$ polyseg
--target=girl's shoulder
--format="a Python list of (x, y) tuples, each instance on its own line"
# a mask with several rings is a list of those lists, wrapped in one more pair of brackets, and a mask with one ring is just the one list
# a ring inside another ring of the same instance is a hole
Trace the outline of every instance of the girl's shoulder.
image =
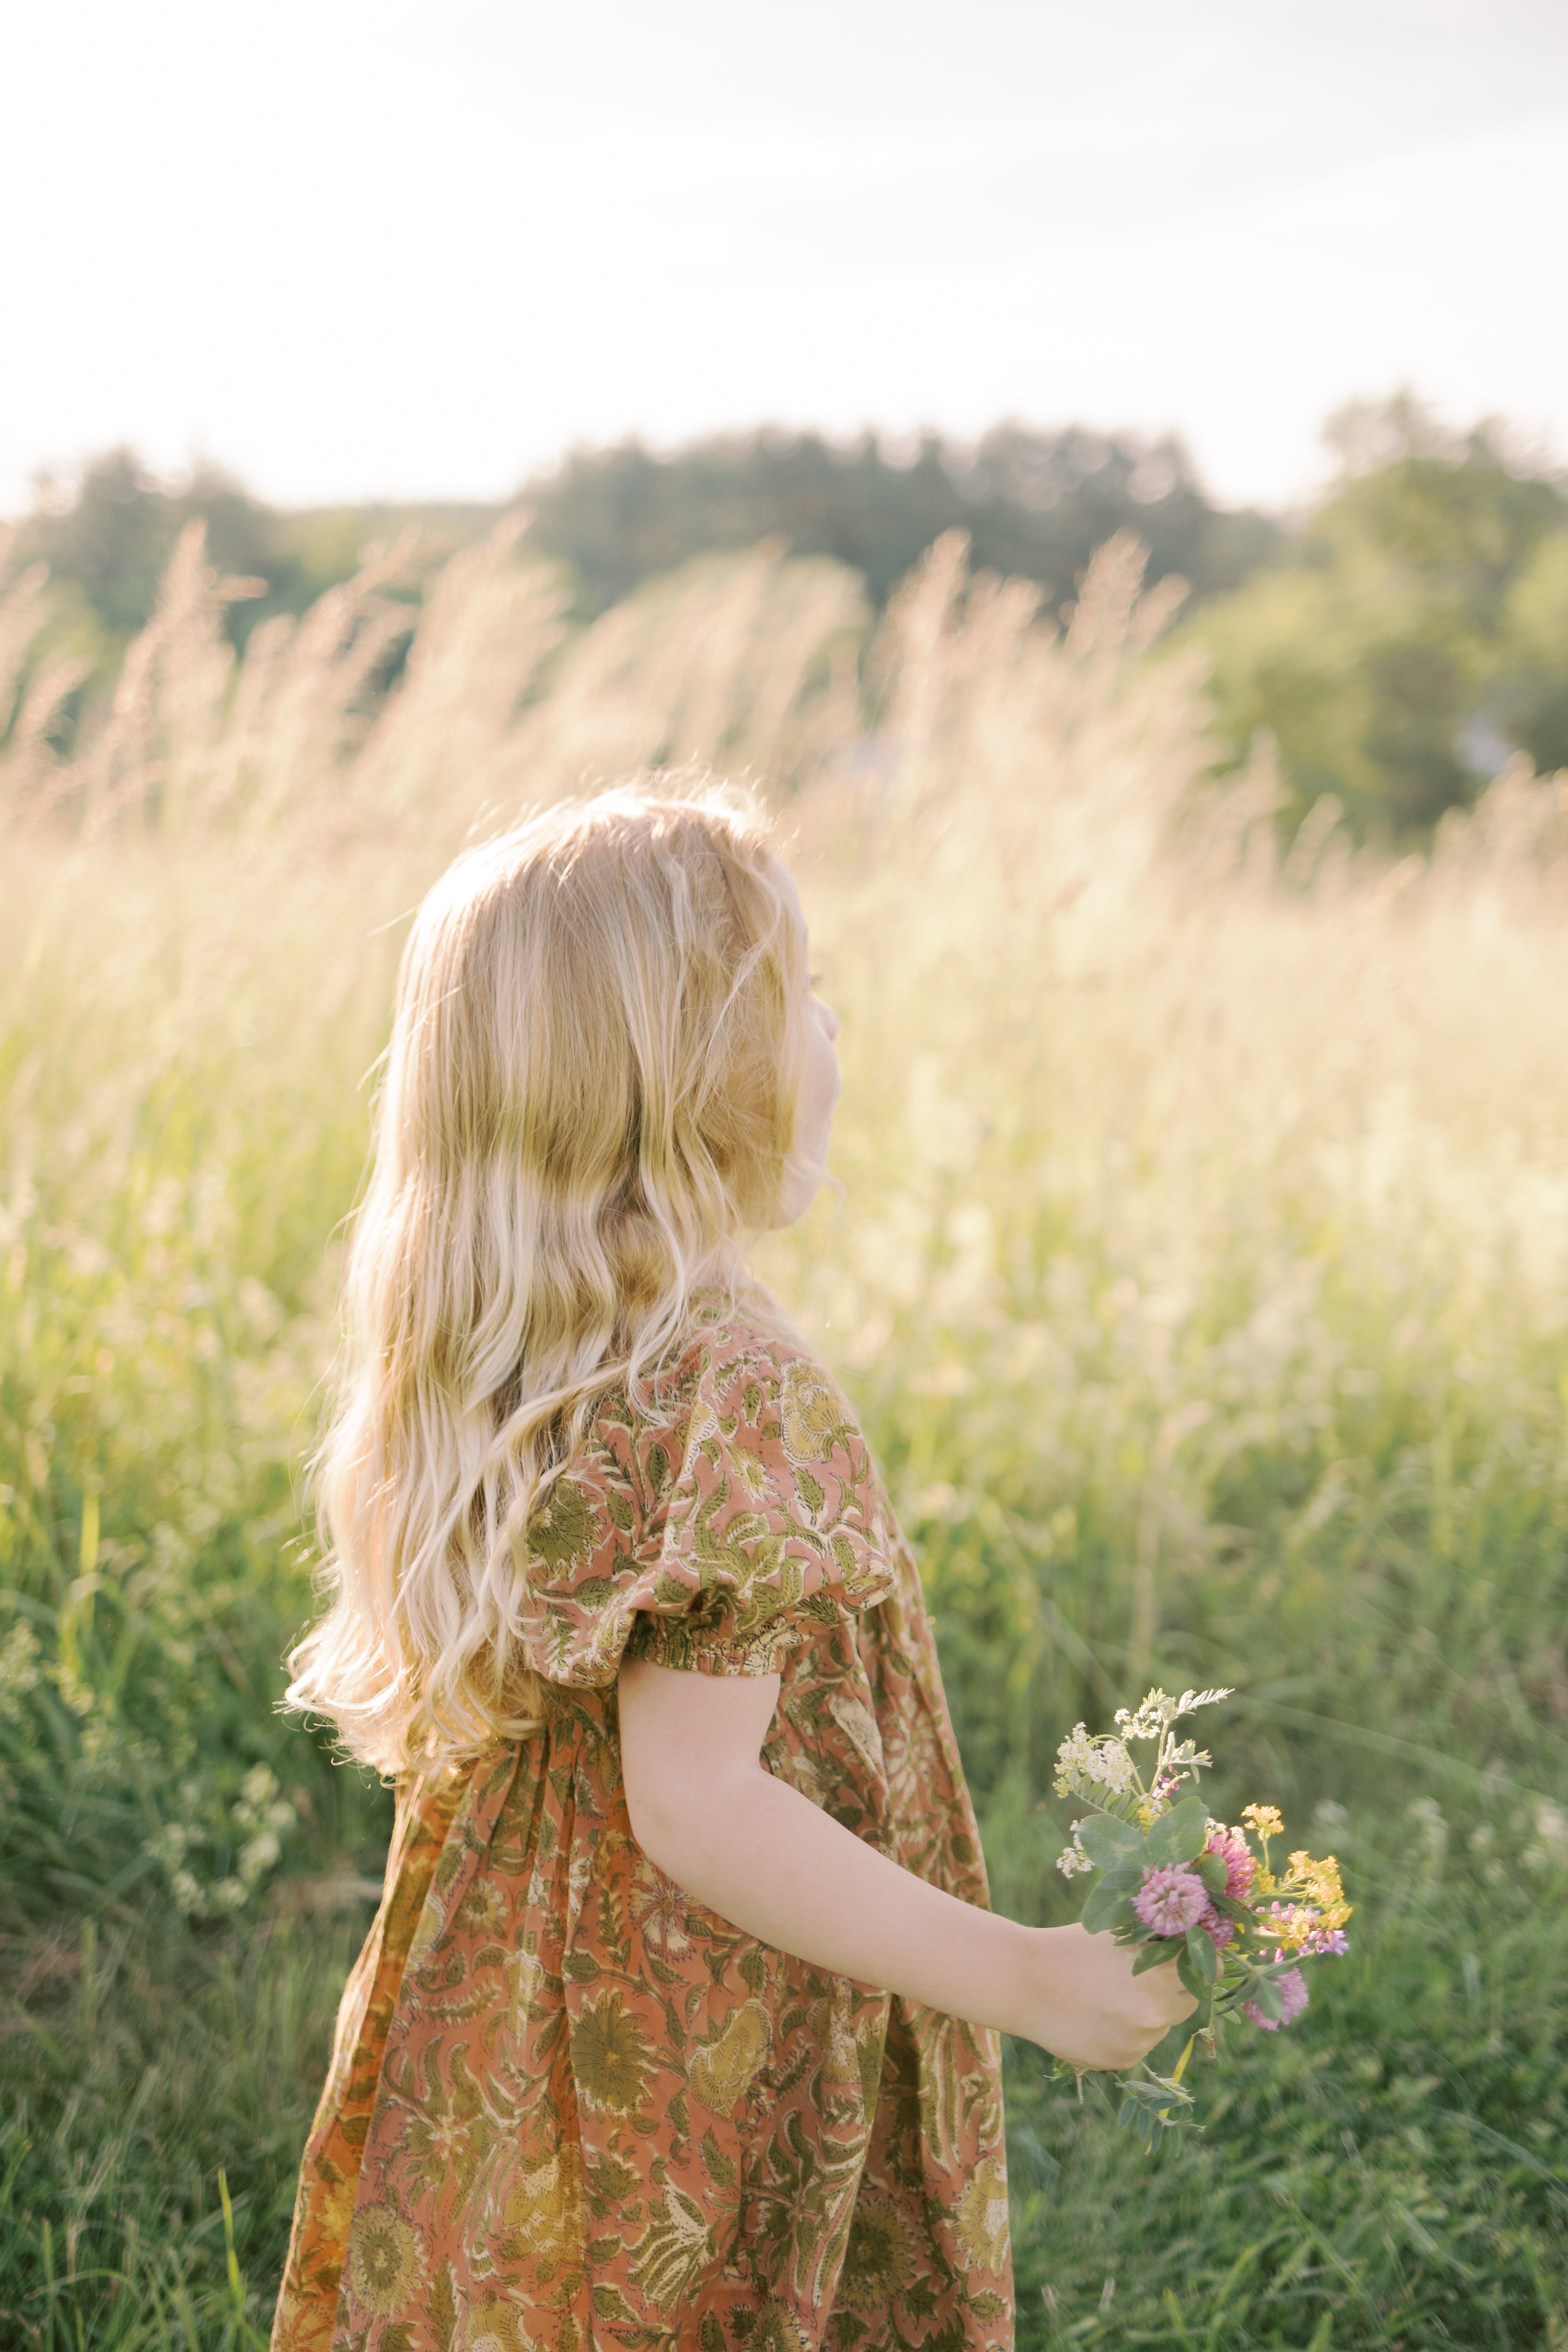
[(687, 1325), (648, 1380), (621, 1384), (605, 1395), (565, 1480), (580, 1493), (597, 1497), (631, 1530), (647, 1530), (717, 1476), (752, 1491), (820, 1491), (826, 1469), (841, 1495), (857, 1494), (870, 1519), (886, 1516), (887, 1504), (855, 1412), (832, 1375), (765, 1288), (751, 1285), (697, 1293)]
[(667, 1360), (667, 1369), (635, 1404), (633, 1411), (678, 1430), (716, 1415), (722, 1424), (740, 1408), (745, 1420), (755, 1423), (762, 1411), (772, 1409), (790, 1454), (800, 1459), (804, 1440), (816, 1428), (824, 1433), (854, 1426), (854, 1415), (836, 1381), (772, 1295), (758, 1283), (735, 1288), (705, 1290), (696, 1295), (689, 1328)]
[(773, 1673), (788, 1650), (889, 1596), (898, 1583), (889, 1513), (863, 1438), (837, 1386), (765, 1294), (704, 1292), (656, 1379), (606, 1393), (586, 1443), (560, 1474), (527, 1531), (529, 1567), (521, 1641), (529, 1663), (548, 1683), (609, 1684), (626, 1649), (660, 1664), (725, 1673)]

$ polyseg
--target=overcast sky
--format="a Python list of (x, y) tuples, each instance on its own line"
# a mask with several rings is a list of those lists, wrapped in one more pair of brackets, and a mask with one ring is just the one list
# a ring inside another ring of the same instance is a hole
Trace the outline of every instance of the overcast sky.
[(261, 8), (211, 0), (35, 0), (6, 26), (0, 199), (7, 247), (0, 387), (0, 512), (25, 505), (33, 471), (127, 439), (163, 469), (205, 452), (279, 502), (504, 493), (571, 445), (637, 434), (657, 443), (759, 422), (975, 434), (998, 418), (1181, 431), (1216, 494), (1279, 504), (1307, 494), (1321, 470), (1317, 428), (1334, 404), (1409, 383), (1455, 422), (1501, 412), (1568, 457), (1568, 0), (270, 0)]

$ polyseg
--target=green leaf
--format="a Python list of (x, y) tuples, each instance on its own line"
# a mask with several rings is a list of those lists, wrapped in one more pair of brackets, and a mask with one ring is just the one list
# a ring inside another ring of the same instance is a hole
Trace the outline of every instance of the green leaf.
[(1091, 1890), (1081, 1913), (1081, 1923), (1089, 1933), (1099, 1933), (1111, 1927), (1121, 1906), (1128, 1898), (1124, 1890), (1108, 1878), (1099, 1881)]
[(1202, 2000), (1207, 1989), (1206, 1979), (1200, 1975), (1194, 1959), (1190, 1945), (1184, 1941), (1177, 1962), (1179, 1980), (1194, 1998)]
[(1276, 2021), (1283, 2021), (1283, 2000), (1276, 1982), (1270, 1979), (1259, 1977), (1249, 1997), (1267, 2018)]
[(1162, 2078), (1149, 2080), (1124, 2080), (1123, 2088), (1129, 2103), (1135, 2103), (1153, 2120), (1168, 2120), (1168, 2110), (1190, 2108), (1193, 2104), (1191, 2096), (1184, 2086)]
[(1219, 1973), (1219, 1955), (1211, 1938), (1203, 1927), (1195, 1926), (1186, 1931), (1186, 1948), (1205, 1987), (1212, 1987)]
[(1139, 1830), (1131, 1824), (1108, 1814), (1094, 1814), (1086, 1818), (1078, 1825), (1079, 1841), (1084, 1850), (1098, 1866), (1108, 1869), (1141, 1854), (1144, 1841)]
[(1101, 1916), (1121, 1935), (1128, 1935), (1141, 1941), (1149, 1931), (1134, 1912), (1131, 1899), (1140, 1886), (1143, 1874), (1139, 1867), (1131, 1867), (1108, 1873), (1098, 1882), (1096, 1892), (1102, 1893)]
[(1122, 1898), (1134, 1895), (1142, 1883), (1143, 1873), (1142, 1866), (1137, 1863), (1121, 1864), (1102, 1874), (1094, 1883), (1093, 1892), (1104, 1890), (1111, 1898)]
[(1225, 1895), (1227, 1883), (1226, 1866), (1222, 1856), (1203, 1851), (1196, 1859), (1193, 1866), (1213, 1896)]
[(1134, 1962), (1132, 1973), (1136, 1976), (1158, 1966), (1164, 1965), (1177, 1958), (1183, 1947), (1177, 1938), (1154, 1938), (1144, 1947)]
[(1191, 1863), (1204, 1847), (1207, 1831), (1207, 1806), (1203, 1797), (1194, 1794), (1154, 1822), (1147, 1839), (1151, 1858), (1159, 1864)]

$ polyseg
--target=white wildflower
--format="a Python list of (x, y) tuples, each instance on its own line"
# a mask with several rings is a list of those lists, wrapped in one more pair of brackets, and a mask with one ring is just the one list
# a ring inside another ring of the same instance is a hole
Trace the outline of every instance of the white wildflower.
[(1067, 1877), (1089, 1872), (1095, 1867), (1091, 1860), (1082, 1846), (1079, 1834), (1081, 1824), (1075, 1824), (1069, 1843), (1058, 1859), (1057, 1867)]
[(1560, 1806), (1548, 1800), (1541, 1800), (1535, 1807), (1536, 1839), (1525, 1849), (1522, 1859), (1528, 1868), (1540, 1872), (1568, 1864), (1568, 1816)]
[(1536, 1806), (1536, 1827), (1538, 1837), (1561, 1859), (1568, 1859), (1568, 1813), (1552, 1801), (1542, 1800)]
[(231, 1809), (233, 1821), (240, 1830), (254, 1832), (246, 1850), (259, 1850), (269, 1842), (268, 1858), (247, 1873), (242, 1860), (241, 1874), (248, 1884), (259, 1869), (269, 1868), (280, 1851), (278, 1833), (294, 1825), (297, 1817), (294, 1806), (282, 1797), (279, 1782), (268, 1766), (258, 1765), (244, 1779), (240, 1797)]
[(1410, 1817), (1418, 1824), (1430, 1862), (1435, 1865), (1441, 1864), (1446, 1853), (1448, 1841), (1448, 1828), (1436, 1800), (1429, 1797), (1415, 1801), (1410, 1808)]
[(1116, 1724), (1125, 1738), (1141, 1740), (1158, 1738), (1174, 1717), (1174, 1704), (1162, 1689), (1155, 1687), (1149, 1692), (1135, 1710), (1119, 1709), (1116, 1715)]
[(1057, 1793), (1063, 1795), (1071, 1793), (1092, 1777), (1093, 1745), (1084, 1724), (1079, 1722), (1072, 1733), (1059, 1744), (1058, 1754), (1058, 1769), (1054, 1783)]
[(281, 1852), (277, 1832), (268, 1828), (261, 1831), (248, 1841), (241, 1850), (238, 1859), (239, 1878), (247, 1889), (252, 1887), (279, 1860)]
[(1096, 1747), (1091, 1755), (1088, 1767), (1089, 1777), (1114, 1794), (1124, 1793), (1135, 1786), (1137, 1781), (1136, 1768), (1126, 1746), (1121, 1740), (1106, 1739)]

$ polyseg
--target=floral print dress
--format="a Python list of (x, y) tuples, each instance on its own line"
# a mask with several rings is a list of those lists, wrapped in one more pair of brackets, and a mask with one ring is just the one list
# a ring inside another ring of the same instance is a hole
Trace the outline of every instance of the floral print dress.
[(616, 1679), (623, 1655), (700, 1673), (782, 1676), (763, 1764), (882, 1853), (968, 1901), (986, 1903), (985, 1877), (915, 1568), (846, 1400), (756, 1294), (704, 1296), (681, 1361), (650, 1412), (612, 1396), (585, 1450), (531, 1530), (529, 1656), (547, 1683), (546, 1725), (535, 1735), (401, 1795), (382, 1906), (344, 1993), (330, 2074), (305, 2156), (272, 2352), (590, 2352), (590, 2347), (692, 2347), (692, 2352), (1006, 2352), (1014, 2335), (999, 2053), (994, 2034), (816, 1969), (739, 1931), (662, 1875), (632, 1838), (619, 1765)]

